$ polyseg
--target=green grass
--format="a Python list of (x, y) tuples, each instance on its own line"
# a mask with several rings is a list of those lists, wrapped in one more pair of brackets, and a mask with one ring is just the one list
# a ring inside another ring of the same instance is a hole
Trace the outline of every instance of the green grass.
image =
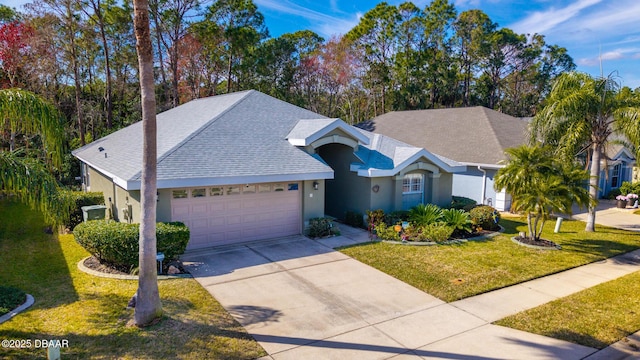
[(22, 304), (26, 301), (26, 294), (22, 290), (12, 287), (0, 286), (0, 316), (5, 314), (16, 308)]
[[(35, 304), (25, 312), (0, 325), (0, 339), (67, 339), (70, 346), (61, 350), (63, 359), (113, 358), (129, 359), (250, 359), (266, 355), (264, 351), (224, 309), (193, 279), (160, 280), (159, 287), (165, 314), (158, 324), (142, 329), (128, 325), (133, 313), (125, 308), (129, 298), (136, 292), (137, 282), (94, 277), (77, 270), (77, 262), (89, 255), (74, 240), (72, 235), (50, 235), (43, 232), (42, 217), (22, 205), (0, 200), (0, 265), (0, 284), (19, 288), (35, 297)], [(46, 359), (46, 351), (42, 349), (2, 349), (3, 359)]]
[(621, 278), (593, 287), (572, 295), (506, 318), (496, 322), (496, 324), (556, 338), (600, 349), (618, 341), (640, 329), (640, 272), (636, 272)]
[(554, 241), (564, 248), (559, 251), (530, 249), (513, 243), (510, 238), (521, 231), (526, 231), (526, 220), (518, 218), (501, 219), (501, 224), (505, 229), (505, 233), (491, 239), (451, 245), (425, 246), (405, 246), (382, 243), (372, 243), (348, 247), (340, 250), (344, 253), (374, 267), (445, 301), (453, 301), (554, 273), (640, 248), (640, 234), (598, 226), (595, 233), (584, 232), (585, 223), (577, 221), (564, 221), (559, 235), (552, 232), (556, 222), (551, 221), (546, 224), (542, 238)]

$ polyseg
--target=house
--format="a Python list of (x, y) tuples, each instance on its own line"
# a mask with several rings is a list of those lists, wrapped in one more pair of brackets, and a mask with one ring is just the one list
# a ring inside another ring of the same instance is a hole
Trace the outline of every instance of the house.
[[(328, 215), (343, 219), (346, 211), (364, 212), (368, 209), (399, 210), (418, 202), (450, 203), (453, 173), (465, 170), (463, 165), (423, 149), (353, 127), (338, 119), (331, 119), (255, 91), (245, 91), (195, 100), (159, 114), (157, 118), (157, 184), (158, 188), (157, 221), (183, 221), (191, 230), (189, 249), (300, 234), (309, 219)], [(142, 123), (138, 122), (72, 152), (82, 163), (82, 179), (86, 190), (103, 192), (113, 218), (118, 221), (139, 222), (142, 151)]]
[(624, 145), (616, 143), (615, 140), (621, 140), (616, 135), (613, 143), (611, 141), (605, 148), (605, 155), (607, 160), (601, 163), (601, 170), (598, 197), (605, 197), (613, 190), (617, 189), (621, 186), (623, 182), (634, 182), (639, 180), (636, 169), (634, 174), (636, 160), (633, 153)]
[(481, 106), (475, 107), (390, 112), (358, 125), (359, 127), (394, 138), (414, 146), (423, 148), (432, 153), (440, 155), (467, 166), (467, 170), (453, 175), (452, 195), (473, 198), (476, 202), (493, 206), (499, 210), (510, 210), (511, 196), (503, 191), (494, 191), (493, 180), (496, 173), (503, 166), (502, 161), (506, 160), (505, 149), (526, 144), (528, 122)]

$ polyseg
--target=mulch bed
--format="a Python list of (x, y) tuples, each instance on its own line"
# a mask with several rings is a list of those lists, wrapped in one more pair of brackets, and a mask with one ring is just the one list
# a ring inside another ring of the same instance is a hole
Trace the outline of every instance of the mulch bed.
[[(84, 265), (88, 268), (96, 271), (108, 274), (125, 275), (132, 275), (128, 272), (123, 271), (123, 269), (119, 269), (100, 263), (98, 259), (92, 256), (84, 260)], [(186, 272), (180, 261), (173, 261), (168, 263), (163, 263), (163, 274), (166, 274), (170, 266), (176, 266), (180, 271), (180, 273), (186, 273)]]
[(537, 240), (537, 241), (532, 238), (528, 237), (515, 236), (514, 239), (519, 242), (523, 244), (539, 247), (548, 248), (559, 248), (559, 245), (551, 241), (543, 239)]

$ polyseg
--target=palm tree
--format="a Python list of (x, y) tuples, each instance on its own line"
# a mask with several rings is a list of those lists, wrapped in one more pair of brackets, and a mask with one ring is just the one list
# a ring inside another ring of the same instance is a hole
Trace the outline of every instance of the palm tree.
[(156, 106), (153, 71), (153, 56), (149, 20), (149, 5), (148, 0), (134, 0), (134, 20), (135, 34), (137, 41), (136, 47), (138, 56), (142, 109), (143, 133), (143, 157), (141, 181), (141, 215), (139, 249), (139, 281), (134, 316), (134, 323), (138, 326), (144, 326), (149, 325), (162, 316), (162, 306), (159, 295), (156, 268), (156, 197), (157, 187)]
[(586, 154), (590, 172), (589, 193), (592, 200), (589, 206), (586, 231), (595, 231), (595, 211), (603, 152), (613, 131), (628, 136), (631, 141), (637, 141), (638, 115), (640, 108), (627, 96), (621, 96), (619, 85), (612, 76), (595, 78), (587, 74), (576, 72), (569, 72), (558, 77), (547, 99), (547, 103), (543, 110), (534, 117), (531, 124), (531, 141), (555, 146), (557, 155), (568, 161), (573, 161), (577, 155)]
[(516, 211), (523, 211), (527, 213), (529, 238), (539, 241), (545, 223), (552, 212), (570, 214), (574, 203), (583, 206), (589, 204), (589, 194), (584, 185), (588, 178), (588, 174), (572, 162), (568, 163), (554, 158), (549, 149), (538, 146), (533, 147), (524, 145), (519, 147), (507, 149), (508, 161), (506, 165), (498, 171), (494, 179), (494, 187), (498, 190), (505, 189), (513, 198), (512, 208)]
[(50, 223), (60, 224), (69, 212), (68, 204), (61, 195), (60, 189), (56, 180), (51, 174), (48, 168), (62, 165), (63, 160), (64, 148), (64, 121), (56, 108), (40, 97), (28, 91), (17, 89), (2, 89), (0, 93), (0, 122), (8, 124), (10, 133), (39, 134), (43, 145), (43, 159), (45, 164), (38, 160), (24, 156), (23, 151), (0, 151), (0, 191), (11, 193), (21, 201), (27, 203), (33, 208), (39, 208)]

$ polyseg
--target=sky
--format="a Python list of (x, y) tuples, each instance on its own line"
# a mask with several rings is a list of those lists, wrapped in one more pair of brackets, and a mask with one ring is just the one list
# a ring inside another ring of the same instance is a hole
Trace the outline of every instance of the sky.
[[(488, 14), (492, 21), (521, 34), (531, 34), (536, 33), (544, 35), (547, 43), (567, 48), (577, 66), (577, 70), (596, 76), (614, 74), (621, 85), (633, 88), (640, 87), (640, 0), (452, 0), (458, 12), (477, 8)], [(358, 23), (360, 17), (378, 4), (379, 0), (253, 0), (260, 12), (264, 15), (266, 24), (273, 38), (285, 33), (301, 30), (312, 30), (327, 39), (334, 35), (344, 34)], [(19, 9), (27, 0), (0, 0), (2, 4)], [(414, 0), (413, 3), (423, 9), (431, 0)], [(389, 4), (397, 5), (407, 0), (386, 0)]]

